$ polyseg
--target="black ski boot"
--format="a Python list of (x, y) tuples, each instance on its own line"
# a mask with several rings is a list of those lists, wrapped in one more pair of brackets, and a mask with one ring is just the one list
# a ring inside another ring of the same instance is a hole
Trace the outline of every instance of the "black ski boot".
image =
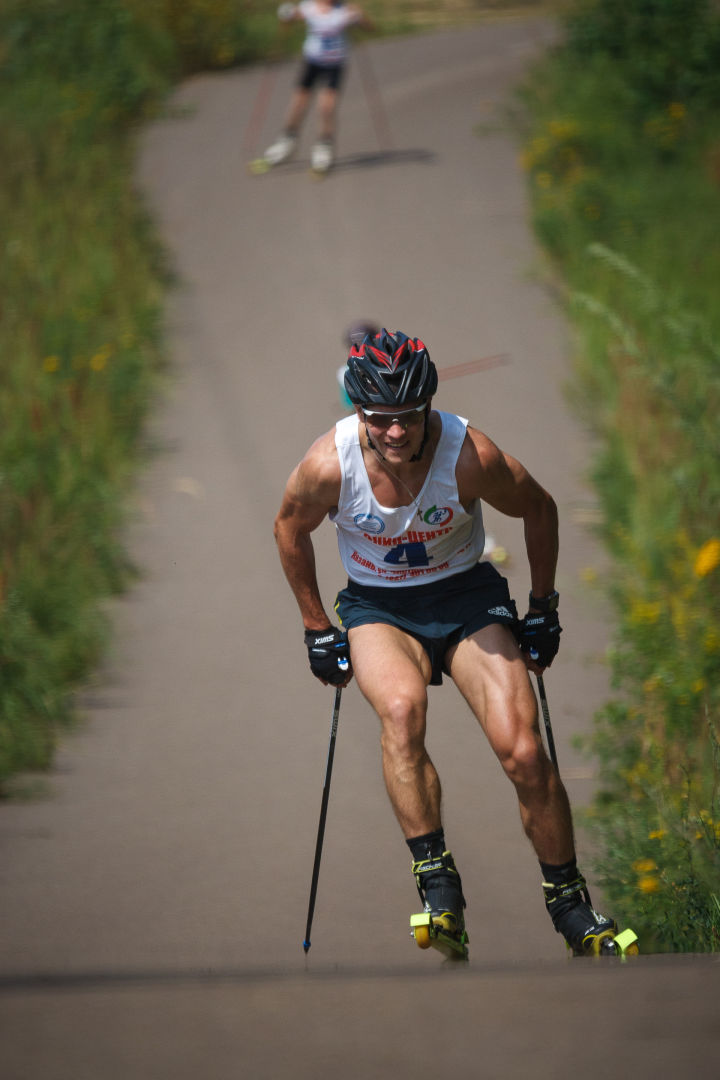
[(466, 960), (468, 955), (467, 945), (468, 937), (465, 930), (464, 911), (466, 904), (462, 891), (462, 884), (451, 853), (445, 850), (440, 856), (413, 861), (412, 870), (423, 906), (423, 914), (411, 917), (411, 932), (421, 949), (433, 946), (449, 958)]
[(598, 912), (592, 907), (584, 878), (579, 873), (576, 878), (561, 884), (542, 882), (546, 906), (557, 932), (561, 933), (575, 956), (619, 956), (623, 950), (616, 945), (617, 924), (614, 920)]

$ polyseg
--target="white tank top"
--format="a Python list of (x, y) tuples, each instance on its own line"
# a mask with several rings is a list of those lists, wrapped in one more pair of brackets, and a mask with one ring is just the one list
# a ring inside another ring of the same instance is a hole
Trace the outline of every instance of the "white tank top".
[(485, 542), (481, 502), (477, 499), (469, 515), (459, 500), (455, 471), (458, 458), (466, 434), (467, 420), (453, 414), (438, 412), (442, 425), (441, 434), (425, 484), (413, 504), (396, 508), (383, 507), (374, 496), (363, 458), (357, 415), (348, 416), (336, 424), (335, 440), (340, 462), (342, 481), (338, 507), (328, 515), (336, 527), (341, 560), (350, 579), (363, 585), (406, 586), (444, 578), (468, 570), (481, 558)]
[(355, 13), (349, 12), (341, 6), (329, 10), (319, 9), (313, 0), (304, 0), (298, 6), (307, 28), (307, 34), (303, 47), (303, 54), (306, 59), (316, 64), (330, 66), (345, 62), (348, 55), (348, 48), (345, 30), (359, 19)]

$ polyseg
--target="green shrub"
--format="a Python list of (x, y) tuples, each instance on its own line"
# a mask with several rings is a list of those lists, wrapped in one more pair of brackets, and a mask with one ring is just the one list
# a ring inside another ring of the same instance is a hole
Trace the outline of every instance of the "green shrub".
[(20, 769), (45, 767), (51, 761), (57, 730), (72, 718), (71, 692), (98, 660), (108, 635), (101, 600), (125, 587), (132, 572), (121, 542), (129, 488), (140, 454), (139, 438), (159, 369), (159, 316), (165, 277), (159, 253), (132, 184), (132, 147), (125, 133), (130, 122), (151, 109), (168, 82), (167, 50), (116, 1), (35, 1), (5, 5), (1, 14), (0, 153), (4, 167), (0, 193), (0, 215), (5, 224), (0, 280), (4, 314), (0, 327), (0, 580), (0, 782)]
[(720, 253), (707, 239), (719, 229), (720, 124), (710, 105), (718, 100), (718, 13), (707, 5), (633, 1), (576, 4), (567, 43), (542, 64), (527, 85), (525, 99), (531, 119), (525, 152), (536, 230), (567, 285), (567, 311), (578, 336), (573, 401), (597, 440), (591, 476), (603, 510), (600, 532), (612, 556), (611, 570), (599, 583), (613, 603), (617, 623), (609, 659), (616, 694), (598, 714), (593, 735), (584, 745), (599, 763), (600, 787), (586, 818), (601, 851), (596, 867), (612, 912), (640, 932), (642, 950), (719, 949), (720, 793), (720, 636), (715, 625), (720, 596), (720, 438), (716, 421), (720, 400), (720, 302), (717, 295)]
[(720, 103), (720, 22), (717, 11), (708, 0), (582, 0), (571, 9), (567, 19), (568, 38), (567, 45), (568, 55), (581, 61), (603, 59), (608, 67), (623, 78), (638, 110), (644, 114), (648, 108), (661, 110), (671, 102), (686, 102), (690, 100), (708, 107)]

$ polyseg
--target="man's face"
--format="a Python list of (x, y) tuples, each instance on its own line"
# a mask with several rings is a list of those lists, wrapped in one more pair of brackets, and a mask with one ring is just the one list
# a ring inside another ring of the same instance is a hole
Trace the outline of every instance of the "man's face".
[(416, 402), (406, 404), (399, 408), (383, 405), (368, 407), (357, 406), (356, 410), (359, 418), (367, 427), (372, 441), (386, 457), (402, 462), (407, 461), (419, 451), (423, 438), (425, 421), (429, 407), (429, 402)]

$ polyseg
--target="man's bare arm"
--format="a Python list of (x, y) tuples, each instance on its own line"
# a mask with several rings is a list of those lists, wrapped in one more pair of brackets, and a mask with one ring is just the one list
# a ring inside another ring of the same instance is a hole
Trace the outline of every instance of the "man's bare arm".
[(297, 601), (306, 630), (322, 630), (331, 625), (320, 595), (317, 579), (315, 557), (311, 534), (338, 503), (341, 477), (333, 433), (328, 433), (317, 441), (289, 478), (279, 512), (275, 520), (274, 533), (283, 570)]
[(458, 487), (461, 500), (466, 505), (478, 497), (505, 515), (523, 519), (527, 554), (530, 568), (532, 594), (542, 598), (554, 590), (558, 551), (558, 516), (555, 502), (548, 492), (537, 482), (520, 462), (503, 452), (486, 436), (475, 429), (469, 429), (457, 467)]

